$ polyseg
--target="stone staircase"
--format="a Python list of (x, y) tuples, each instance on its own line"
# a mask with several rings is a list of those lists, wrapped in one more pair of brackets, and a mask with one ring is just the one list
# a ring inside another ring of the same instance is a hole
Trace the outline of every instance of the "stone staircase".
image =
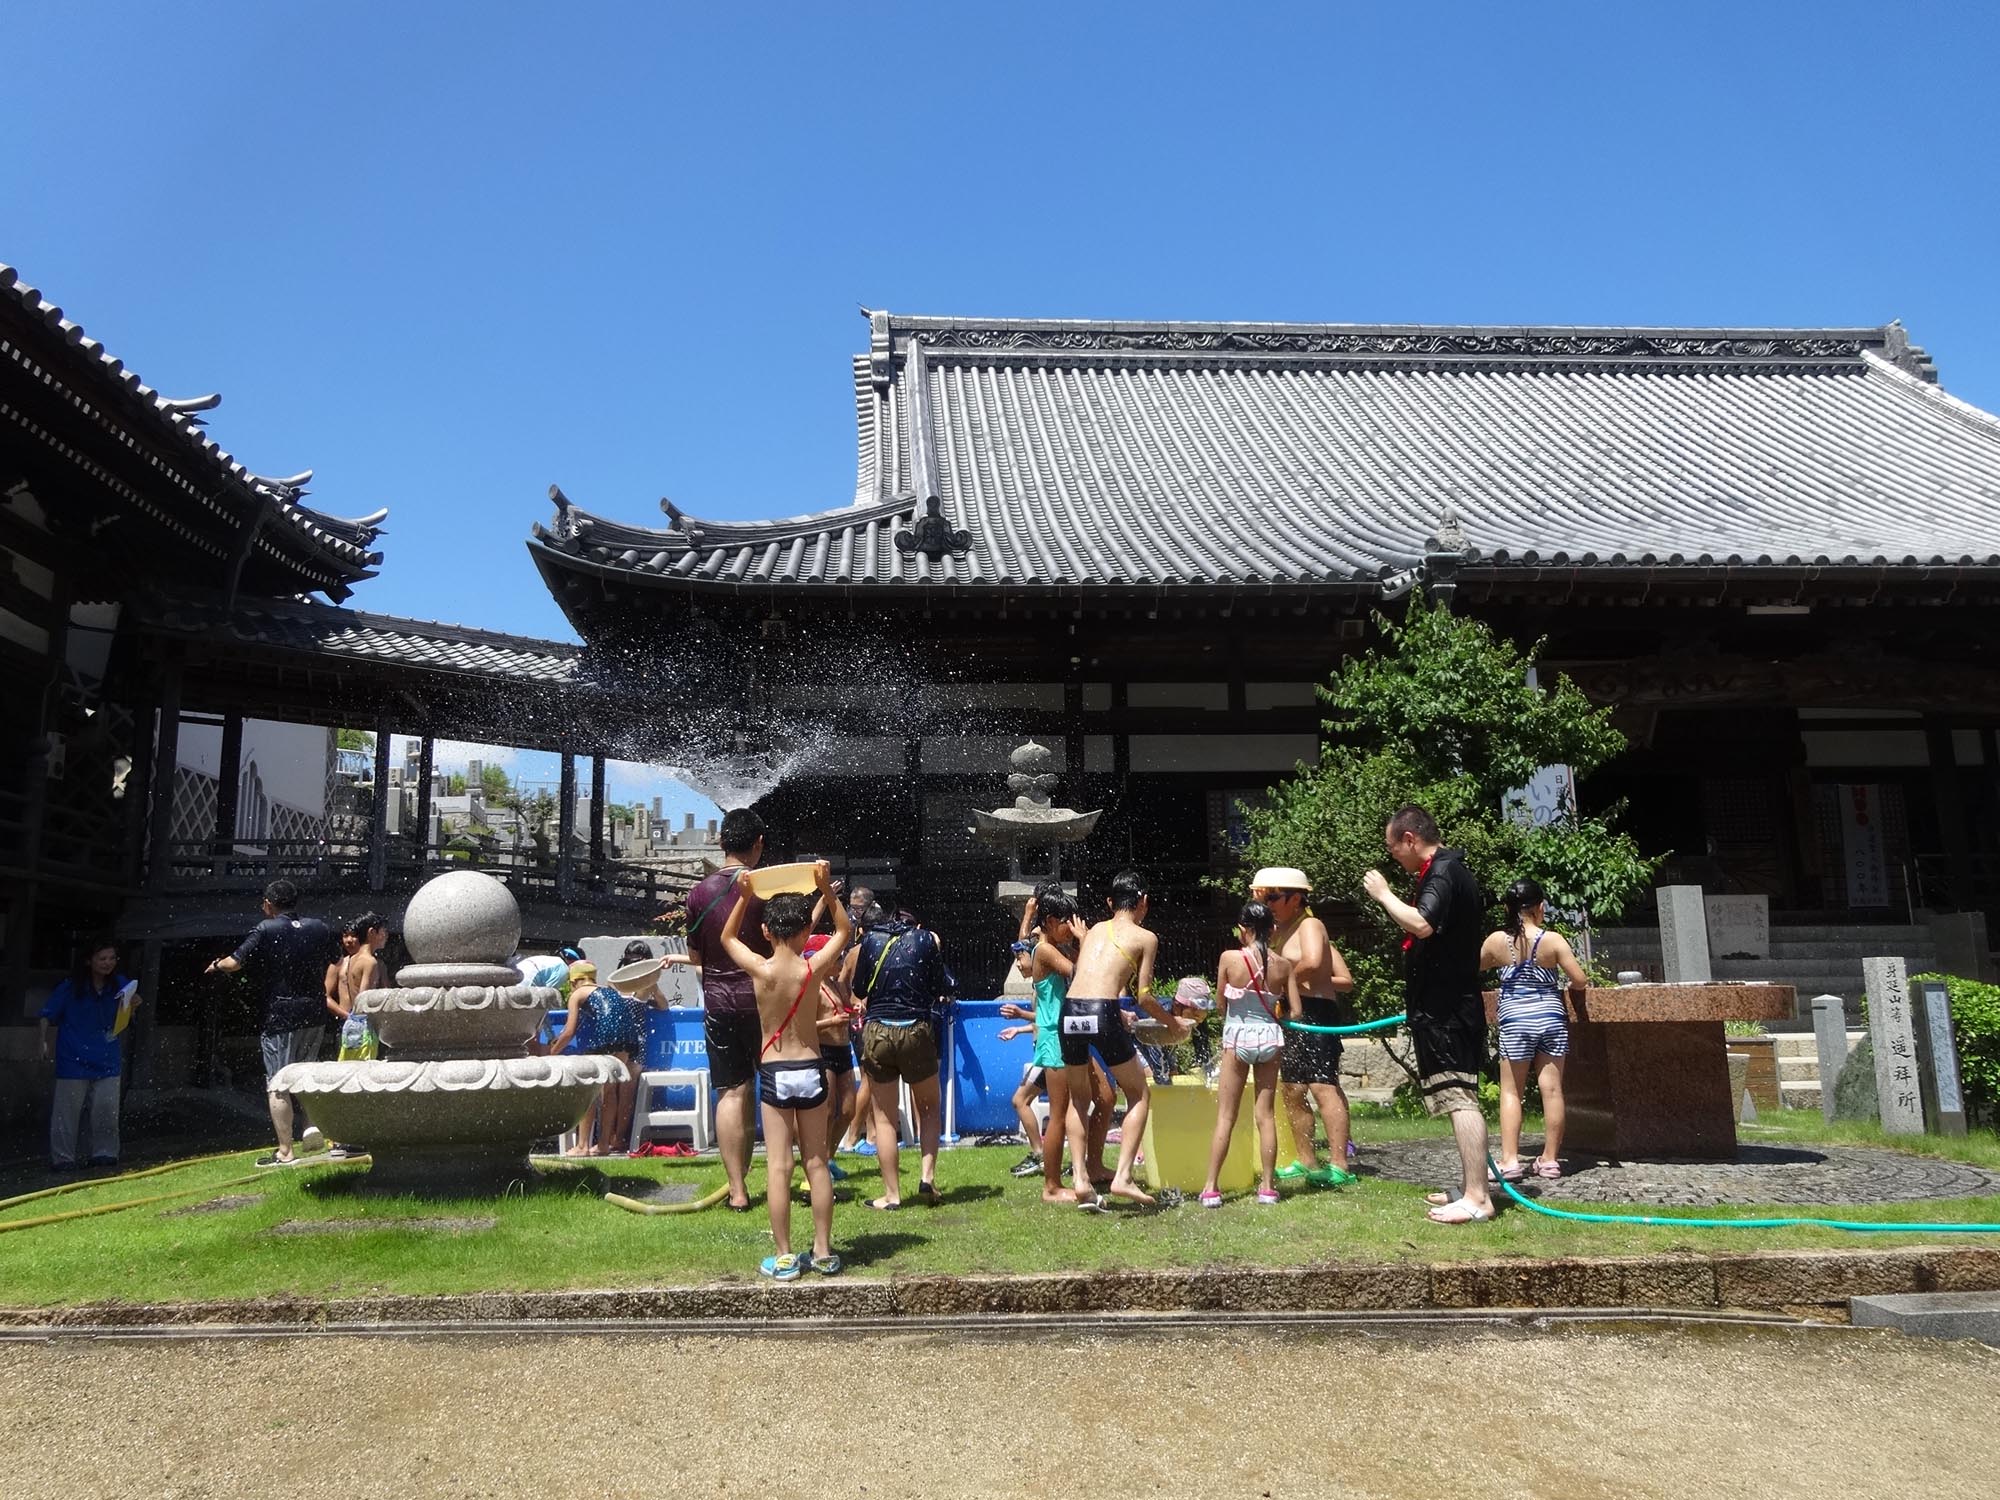
[[(1819, 1109), (1822, 1101), (1822, 1090), (1815, 1036), (1808, 1032), (1773, 1034), (1770, 1039), (1776, 1065), (1781, 1106), (1794, 1109)], [(1866, 1034), (1863, 1030), (1850, 1028), (1847, 1033), (1847, 1050), (1850, 1056)]]
[[(1838, 994), (1846, 1001), (1849, 1020), (1858, 1023), (1863, 992), (1862, 960), (1869, 957), (1902, 956), (1911, 975), (1936, 969), (1939, 957), (1930, 929), (1922, 925), (1827, 925), (1793, 924), (1777, 918), (1771, 926), (1771, 957), (1767, 959), (1712, 959), (1714, 978), (1794, 985), (1799, 997), (1799, 1013), (1792, 1021), (1768, 1023), (1773, 1032), (1811, 1031), (1810, 999), (1821, 994)], [(1661, 954), (1657, 928), (1603, 928), (1593, 935), (1595, 959), (1611, 972), (1635, 969), (1654, 979), (1660, 976)]]

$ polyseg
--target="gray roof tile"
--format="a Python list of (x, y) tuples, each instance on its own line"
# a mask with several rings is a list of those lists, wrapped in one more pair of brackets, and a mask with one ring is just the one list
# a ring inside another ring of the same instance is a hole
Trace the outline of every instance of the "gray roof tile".
[[(626, 526), (561, 503), (554, 529), (538, 527), (532, 545), (545, 570), (576, 568), (742, 584), (1146, 589), (1371, 584), (1417, 565), (1447, 509), (1456, 514), (1475, 560), (1495, 568), (1518, 564), (1844, 566), (1957, 563), (2000, 566), (2000, 420), (1938, 390), (1928, 361), (1895, 324), (1880, 329), (1730, 330), (1363, 328), (1334, 325), (1109, 324), (896, 319), (875, 314), (873, 353), (854, 362), (862, 446), (854, 505), (766, 523), (710, 523), (669, 508), (669, 529)], [(949, 525), (971, 532), (969, 552), (937, 559), (895, 547), (934, 487)]]

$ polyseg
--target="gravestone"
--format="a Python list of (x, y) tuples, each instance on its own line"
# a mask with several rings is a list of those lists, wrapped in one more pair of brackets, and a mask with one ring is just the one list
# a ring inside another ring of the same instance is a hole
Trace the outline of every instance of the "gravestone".
[(1941, 1133), (1959, 1136), (1966, 1135), (1966, 1121), (1947, 985), (1939, 980), (1925, 980), (1917, 986), (1918, 1043), (1926, 1103), (1935, 1126)]
[(1892, 1134), (1922, 1134), (1925, 1127), (1919, 1061), (1904, 959), (1897, 956), (1863, 959), (1880, 1121), (1885, 1132)]
[(1707, 920), (1702, 891), (1700, 886), (1662, 886), (1657, 890), (1663, 977), (1669, 983), (1708, 984), (1713, 980), (1707, 930)]
[(1761, 895), (1708, 895), (1704, 902), (1709, 951), (1712, 957), (1728, 959), (1768, 959), (1770, 955), (1769, 897)]
[(1836, 1116), (1836, 1091), (1842, 1072), (1848, 1061), (1845, 1000), (1838, 995), (1824, 994), (1813, 998), (1812, 1011), (1822, 1110), (1825, 1121), (1832, 1122)]
[(1849, 1056), (1839, 1075), (1834, 1091), (1836, 1119), (1877, 1121), (1879, 1114), (1876, 1074), (1873, 1061), (1875, 1049), (1872, 1038), (1864, 1036)]

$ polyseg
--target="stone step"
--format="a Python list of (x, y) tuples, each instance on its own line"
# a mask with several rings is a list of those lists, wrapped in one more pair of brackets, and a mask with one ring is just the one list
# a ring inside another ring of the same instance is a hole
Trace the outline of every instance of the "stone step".
[(1822, 1101), (1821, 1081), (1816, 1077), (1810, 1080), (1781, 1080), (1779, 1086), (1781, 1105), (1791, 1109), (1820, 1109)]
[(1816, 1067), (1817, 1054), (1815, 1042), (1809, 1033), (1802, 1036), (1797, 1034), (1774, 1036), (1773, 1053), (1781, 1060), (1803, 1058), (1813, 1060)]
[(1817, 1056), (1809, 1055), (1779, 1055), (1776, 1059), (1778, 1075), (1781, 1083), (1788, 1081), (1799, 1082), (1817, 1082), (1819, 1078), (1819, 1068)]

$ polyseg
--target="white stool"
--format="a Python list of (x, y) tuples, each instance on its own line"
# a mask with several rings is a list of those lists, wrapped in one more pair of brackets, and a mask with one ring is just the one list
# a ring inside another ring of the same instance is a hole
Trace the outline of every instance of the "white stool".
[[(712, 1145), (710, 1073), (707, 1069), (643, 1070), (640, 1075), (639, 1094), (634, 1103), (631, 1137), (628, 1150), (637, 1150), (650, 1129), (684, 1125), (690, 1128), (692, 1145), (698, 1150), (706, 1150)], [(683, 1110), (651, 1109), (654, 1088), (692, 1088), (694, 1095), (692, 1108)]]

